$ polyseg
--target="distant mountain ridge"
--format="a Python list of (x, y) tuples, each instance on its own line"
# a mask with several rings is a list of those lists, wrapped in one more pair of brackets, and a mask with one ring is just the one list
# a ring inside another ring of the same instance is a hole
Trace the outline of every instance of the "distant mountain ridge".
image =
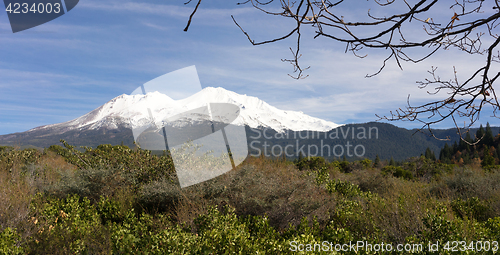
[[(280, 110), (255, 97), (242, 95), (220, 88), (213, 88), (209, 87), (185, 99), (175, 101), (166, 95), (156, 92), (149, 93), (145, 95), (121, 95), (92, 111), (80, 117), (70, 121), (38, 127), (22, 132), (0, 136), (0, 145), (47, 147), (54, 144), (60, 144), (59, 140), (63, 139), (74, 146), (88, 146), (95, 147), (100, 144), (123, 144), (133, 147), (134, 138), (130, 126), (131, 121), (136, 123), (149, 121), (148, 117), (143, 114), (149, 108), (155, 118), (159, 119), (201, 106), (206, 102), (221, 103), (230, 103), (236, 105), (240, 108), (240, 116), (235, 120), (234, 124), (246, 126), (249, 151), (252, 156), (257, 152), (263, 153), (266, 145), (270, 148), (278, 146), (287, 147), (287, 152), (291, 155), (297, 156), (299, 152), (310, 145), (312, 154), (314, 147), (336, 149), (337, 154), (331, 153), (325, 157), (330, 158), (338, 157), (342, 146), (348, 159), (356, 159), (355, 155), (350, 157), (347, 150), (357, 146), (358, 152), (364, 149), (363, 157), (373, 158), (378, 155), (383, 159), (388, 159), (392, 157), (398, 161), (413, 156), (419, 156), (428, 147), (438, 155), (439, 150), (447, 142), (438, 140), (421, 133), (414, 134), (416, 130), (409, 130), (384, 123), (372, 122), (361, 124), (354, 124), (342, 125), (309, 116), (301, 112)], [(438, 137), (451, 137), (449, 143), (459, 140), (455, 129), (437, 130), (433, 133)], [(363, 138), (359, 131), (371, 129), (377, 131), (377, 137)], [(282, 138), (284, 133), (302, 134), (302, 137)], [(319, 137), (304, 138), (306, 134), (315, 132)], [(497, 135), (499, 128), (492, 127), (493, 133)], [(354, 139), (352, 135), (354, 131), (358, 132)], [(478, 129), (472, 129), (473, 135)]]
[[(264, 154), (263, 146), (266, 141), (269, 149), (277, 144), (283, 148), (290, 144), (295, 151), (289, 153), (295, 155), (302, 145), (315, 145), (321, 147), (321, 139), (324, 145), (328, 143), (331, 148), (337, 145), (345, 146), (348, 140), (352, 147), (361, 144), (365, 150), (364, 157), (372, 159), (377, 155), (382, 159), (388, 159), (392, 157), (396, 160), (403, 160), (413, 156), (420, 156), (428, 146), (437, 155), (445, 143), (451, 144), (459, 139), (455, 129), (440, 129), (432, 130), (437, 137), (450, 137), (450, 141), (441, 141), (422, 133), (398, 127), (386, 123), (370, 122), (361, 124), (350, 124), (338, 127), (336, 131), (322, 132), (314, 131), (315, 136), (309, 135), (308, 139), (303, 139), (299, 137), (307, 137), (306, 133), (311, 131), (289, 131), (289, 139), (280, 137), (288, 131), (280, 133), (272, 129), (246, 127), (250, 155), (256, 156), (259, 151)], [(122, 143), (133, 148), (134, 137), (131, 130), (125, 125), (119, 125), (116, 129), (101, 128), (93, 130), (72, 130), (59, 134), (50, 133), (48, 129), (37, 130), (0, 136), (0, 145), (18, 146), (33, 146), (41, 148), (56, 144), (61, 145), (59, 140), (64, 138), (70, 145), (95, 147), (100, 144), (107, 144), (118, 145)], [(361, 127), (368, 129), (376, 127), (378, 132), (378, 138), (366, 139), (354, 139), (350, 136), (343, 138), (341, 128), (345, 133)], [(491, 127), (494, 135), (499, 133), (500, 127)], [(356, 160), (356, 157), (350, 157), (346, 156), (348, 160)], [(478, 129), (471, 129), (473, 135)], [(331, 133), (338, 132), (338, 138)], [(271, 140), (264, 137), (264, 129), (266, 137), (271, 137)], [(323, 139), (326, 133), (327, 139)], [(258, 134), (262, 135), (257, 138)]]

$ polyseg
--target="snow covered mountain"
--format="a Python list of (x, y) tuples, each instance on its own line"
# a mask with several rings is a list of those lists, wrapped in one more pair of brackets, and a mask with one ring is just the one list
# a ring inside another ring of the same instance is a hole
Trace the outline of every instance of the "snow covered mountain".
[(43, 126), (32, 129), (26, 132), (50, 130), (54, 133), (62, 133), (73, 130), (95, 130), (103, 128), (110, 130), (117, 129), (119, 126), (149, 122), (148, 107), (155, 120), (160, 120), (167, 116), (172, 116), (196, 108), (206, 106), (206, 102), (217, 103), (230, 103), (236, 105), (240, 108), (239, 117), (232, 123), (238, 125), (246, 125), (252, 128), (269, 128), (279, 132), (287, 130), (296, 131), (306, 130), (326, 132), (339, 126), (338, 124), (309, 116), (301, 112), (280, 110), (255, 97), (238, 94), (220, 87), (216, 88), (208, 87), (189, 97), (181, 100), (174, 100), (164, 94), (157, 92), (152, 92), (145, 95), (121, 95), (113, 99), (96, 109), (76, 119), (62, 123)]
[[(363, 145), (365, 157), (373, 159), (378, 156), (382, 159), (389, 159), (402, 160), (412, 156), (418, 156), (428, 148), (436, 152), (444, 146), (445, 142), (431, 138), (422, 133), (397, 127), (390, 124), (374, 122), (359, 124), (338, 125), (334, 123), (309, 116), (300, 112), (280, 110), (255, 97), (242, 95), (220, 88), (212, 88), (208, 87), (187, 98), (177, 101), (163, 94), (156, 92), (152, 92), (145, 95), (120, 95), (94, 110), (76, 119), (66, 122), (38, 127), (28, 131), (4, 135), (0, 135), (0, 145), (42, 148), (60, 144), (61, 138), (74, 146), (83, 146), (96, 147), (101, 144), (109, 144), (114, 145), (123, 144), (132, 148), (136, 147), (134, 133), (131, 128), (134, 124), (150, 122), (149, 109), (153, 118), (162, 120), (164, 116), (172, 116), (193, 109), (206, 106), (206, 102), (217, 103), (228, 103), (239, 107), (239, 117), (232, 123), (238, 125), (245, 125), (247, 136), (249, 155), (273, 155), (273, 145), (279, 145), (283, 148), (290, 148), (289, 155), (296, 155), (303, 148), (309, 149), (309, 145), (314, 145), (318, 148), (337, 148), (342, 145), (348, 157), (354, 155), (348, 153), (348, 143), (353, 154), (353, 145)], [(455, 128), (447, 130), (432, 130), (437, 137), (451, 137), (452, 142), (458, 140)], [(275, 136), (275, 132), (288, 131), (301, 131), (298, 139), (293, 135)], [(266, 133), (270, 138), (262, 136), (255, 138), (257, 129), (267, 128), (271, 129)], [(374, 136), (367, 139), (358, 137), (365, 130)], [(311, 131), (325, 132), (325, 136), (313, 135), (306, 135)], [(175, 138), (168, 140), (169, 145), (176, 142)], [(324, 156), (331, 159), (332, 154), (326, 152)], [(196, 124), (185, 129), (196, 128)], [(499, 132), (496, 128), (492, 132)], [(356, 133), (356, 139), (352, 138)]]

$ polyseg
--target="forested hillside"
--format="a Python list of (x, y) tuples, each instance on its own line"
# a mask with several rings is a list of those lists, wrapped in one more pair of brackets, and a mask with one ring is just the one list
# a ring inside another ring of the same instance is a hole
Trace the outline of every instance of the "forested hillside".
[[(302, 145), (304, 154), (308, 154), (307, 146), (311, 145), (320, 148), (326, 146), (330, 148), (330, 152), (325, 148), (317, 153), (313, 147), (309, 156), (321, 156), (330, 160), (343, 159), (344, 155), (349, 162), (366, 158), (374, 160), (377, 155), (382, 159), (404, 160), (410, 157), (418, 156), (428, 148), (438, 155), (441, 148), (447, 143), (451, 145), (459, 140), (456, 129), (437, 129), (432, 132), (439, 138), (450, 138), (446, 141), (438, 140), (430, 136), (429, 132), (420, 132), (397, 127), (391, 124), (374, 122), (359, 124), (349, 124), (339, 127), (328, 132), (306, 131), (285, 131), (280, 133), (268, 128), (254, 128), (246, 127), (247, 139), (249, 154), (255, 156), (264, 155), (270, 157), (278, 155), (280, 150), (270, 151), (272, 146), (278, 145), (281, 149), (289, 145), (287, 153), (290, 160), (299, 157)], [(74, 130), (62, 133), (51, 133), (46, 130), (38, 131), (39, 130), (0, 136), (0, 145), (11, 146), (19, 146), (23, 148), (35, 147), (41, 150), (55, 144), (60, 144), (58, 140), (63, 139), (76, 146), (87, 146), (95, 148), (101, 144), (126, 145), (131, 148), (135, 147), (133, 135), (130, 129), (123, 125), (115, 129), (109, 130), (105, 128), (93, 130)], [(354, 147), (359, 145), (363, 147), (364, 154), (359, 147), (358, 153), (363, 155), (359, 157), (352, 152)], [(496, 127), (491, 127), (492, 134), (497, 135), (500, 129)], [(470, 133), (473, 138), (478, 129), (471, 129)], [(336, 148), (336, 153), (331, 152), (332, 148)], [(264, 146), (268, 146), (266, 152)]]

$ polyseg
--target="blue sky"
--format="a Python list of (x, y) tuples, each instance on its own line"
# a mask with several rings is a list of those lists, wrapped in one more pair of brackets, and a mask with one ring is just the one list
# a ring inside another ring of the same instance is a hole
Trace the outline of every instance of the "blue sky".
[[(231, 14), (258, 41), (284, 34), (294, 24), (267, 16), (247, 5), (236, 5), (237, 1), (203, 1), (187, 33), (183, 31), (195, 3), (184, 5), (184, 1), (81, 0), (77, 6), (64, 16), (34, 28), (13, 34), (5, 11), (0, 12), (0, 134), (20, 132), (42, 125), (64, 122), (78, 117), (122, 94), (129, 94), (140, 85), (166, 73), (192, 65), (196, 65), (202, 86), (222, 87), (240, 94), (255, 96), (283, 110), (295, 110), (340, 124), (365, 122), (377, 120), (376, 114), (383, 115), (406, 105), (408, 93), (414, 103), (445, 98), (441, 96), (431, 96), (418, 88), (415, 81), (423, 79), (431, 66), (439, 66), (443, 76), (451, 74), (453, 65), (460, 71), (471, 71), (473, 65), (481, 64), (484, 59), (479, 56), (471, 57), (453, 50), (440, 52), (419, 65), (404, 63), (402, 72), (392, 61), (380, 75), (370, 78), (364, 78), (366, 74), (376, 72), (388, 52), (367, 50), (368, 58), (360, 59), (344, 52), (345, 44), (323, 39), (312, 40), (312, 30), (304, 32), (302, 65), (312, 67), (306, 72), (310, 77), (299, 81), (289, 78), (287, 74), (292, 72), (292, 66), (279, 60), (291, 56), (289, 47), (295, 45), (294, 39), (266, 45), (252, 46), (231, 19)], [(346, 16), (366, 15), (366, 7), (358, 12), (359, 5), (347, 5)], [(409, 128), (420, 127), (418, 123), (392, 122), (392, 124)], [(485, 113), (481, 120), (496, 125), (500, 123)], [(452, 127), (450, 122), (435, 127)]]

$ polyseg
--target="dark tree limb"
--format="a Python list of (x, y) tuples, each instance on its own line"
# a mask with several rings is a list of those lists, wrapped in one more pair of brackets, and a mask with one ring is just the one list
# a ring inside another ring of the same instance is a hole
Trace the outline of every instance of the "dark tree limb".
[[(429, 73), (432, 77), (416, 83), (423, 89), (434, 88), (434, 92), (428, 91), (430, 96), (442, 96), (439, 99), (415, 106), (411, 104), (408, 98), (406, 107), (392, 112), (387, 116), (377, 116), (385, 120), (414, 121), (422, 123), (421, 131), (426, 130), (433, 136), (431, 126), (448, 119), (453, 121), (460, 135), (478, 121), (481, 112), (487, 107), (492, 109), (492, 117), (496, 117), (500, 107), (495, 89), (495, 84), (500, 76), (500, 37), (498, 33), (500, 26), (500, 0), (456, 0), (452, 1), (424, 0), (409, 1), (383, 0), (373, 0), (376, 7), (381, 12), (401, 2), (402, 8), (396, 11), (392, 10), (385, 16), (375, 16), (373, 11), (367, 10), (367, 19), (356, 17), (354, 21), (344, 18), (341, 7), (348, 2), (353, 3), (353, 0), (298, 0), (294, 1), (284, 0), (267, 0), (263, 2), (256, 0), (247, 0), (238, 4), (249, 4), (264, 14), (290, 20), (294, 27), (283, 35), (259, 42), (255, 42), (247, 31), (232, 17), (234, 22), (253, 45), (267, 44), (295, 37), (297, 41), (294, 47), (290, 48), (293, 58), (281, 60), (290, 63), (296, 76), (289, 75), (296, 79), (308, 77), (304, 73), (309, 67), (303, 69), (299, 63), (303, 29), (312, 29), (315, 34), (313, 38), (323, 37), (346, 44), (346, 52), (351, 52), (354, 56), (364, 58), (367, 54), (360, 53), (369, 49), (388, 51), (388, 56), (382, 60), (382, 66), (375, 72), (365, 77), (372, 77), (382, 72), (390, 61), (394, 61), (401, 70), (405, 62), (416, 64), (428, 59), (439, 50), (456, 50), (465, 54), (485, 56), (485, 62), (462, 81), (457, 76), (457, 68), (453, 67), (454, 77), (448, 80), (441, 79), (437, 73), (437, 67), (432, 67)], [(409, 50), (414, 48), (429, 49), (424, 56), (414, 57)], [(187, 29), (201, 1), (199, 0), (189, 19)], [(422, 35), (417, 37), (412, 35), (420, 25)], [(463, 128), (457, 123), (466, 118)], [(443, 13), (436, 17), (432, 17), (431, 13)]]

